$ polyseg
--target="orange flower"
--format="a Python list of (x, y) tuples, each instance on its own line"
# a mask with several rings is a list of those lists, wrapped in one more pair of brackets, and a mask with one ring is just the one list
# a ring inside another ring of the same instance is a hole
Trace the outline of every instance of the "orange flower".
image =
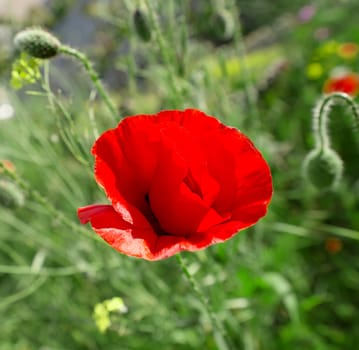
[(343, 44), (338, 47), (338, 51), (337, 52), (339, 56), (345, 59), (351, 59), (357, 56), (357, 55), (359, 51), (359, 47), (358, 45), (354, 43), (349, 42)]
[(349, 95), (353, 96), (357, 95), (357, 94), (359, 90), (359, 77), (357, 74), (353, 73), (346, 73), (346, 74), (338, 76), (328, 78), (324, 83), (323, 92), (328, 94), (334, 92), (341, 92), (346, 93)]
[[(13, 163), (11, 161), (7, 160), (1, 160), (0, 158), (0, 161), (6, 169), (12, 172), (14, 172), (15, 171), (15, 167)], [(0, 172), (1, 174), (2, 170), (0, 167)]]
[(325, 247), (328, 252), (332, 254), (335, 254), (342, 250), (342, 242), (340, 239), (333, 237), (332, 238), (328, 238), (325, 243)]

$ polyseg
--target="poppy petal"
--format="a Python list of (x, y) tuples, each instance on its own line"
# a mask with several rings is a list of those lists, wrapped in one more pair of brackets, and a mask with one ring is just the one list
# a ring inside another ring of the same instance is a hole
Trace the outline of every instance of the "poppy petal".
[(78, 212), (81, 222), (86, 222), (90, 221), (92, 226), (96, 233), (100, 235), (103, 239), (115, 249), (125, 254), (138, 257), (152, 259), (153, 255), (151, 249), (156, 245), (157, 236), (150, 225), (143, 225), (143, 222), (138, 223), (135, 219), (133, 224), (131, 224), (120, 215), (111, 205), (93, 205), (85, 207), (79, 208)]
[(153, 128), (153, 124), (152, 119), (147, 116), (140, 116), (137, 118), (127, 118), (122, 121), (117, 128), (105, 132), (96, 142), (91, 152), (95, 155), (95, 176), (97, 181), (105, 190), (108, 197), (114, 205), (117, 202), (127, 202), (140, 209), (142, 209), (147, 205), (145, 201), (145, 195), (150, 184), (156, 167), (158, 156), (157, 158), (160, 136), (157, 128)]
[(210, 239), (204, 235), (200, 235), (190, 241), (184, 237), (172, 236), (157, 236), (150, 226), (144, 227), (137, 227), (130, 224), (125, 220), (115, 211), (111, 205), (91, 205), (78, 209), (78, 214), (82, 223), (90, 222), (94, 231), (116, 250), (124, 254), (149, 260), (157, 260), (166, 258), (183, 250), (188, 250), (192, 251), (200, 249), (198, 247), (204, 247), (210, 243)]
[[(208, 164), (210, 173), (221, 186), (219, 193), (213, 206), (220, 214), (231, 212), (234, 208), (242, 206), (258, 201), (263, 200), (263, 205), (267, 205), (272, 195), (272, 182), (269, 168), (262, 156), (247, 137), (234, 128), (220, 128), (215, 131), (208, 134), (203, 139), (204, 148), (207, 150)], [(223, 165), (225, 163), (225, 172)], [(221, 162), (217, 161), (221, 158)]]
[[(155, 215), (164, 231), (176, 235), (185, 235), (191, 232), (196, 232), (201, 225), (213, 225), (225, 220), (212, 209), (204, 200), (202, 196), (191, 189), (184, 181), (188, 173), (189, 169), (198, 169), (198, 165), (202, 162), (203, 157), (197, 149), (199, 147), (193, 142), (185, 129), (173, 128), (170, 127), (163, 130), (162, 150), (158, 164), (149, 193), (151, 207)], [(218, 192), (218, 184), (213, 180), (213, 193), (209, 197)], [(206, 179), (209, 183), (209, 174)]]

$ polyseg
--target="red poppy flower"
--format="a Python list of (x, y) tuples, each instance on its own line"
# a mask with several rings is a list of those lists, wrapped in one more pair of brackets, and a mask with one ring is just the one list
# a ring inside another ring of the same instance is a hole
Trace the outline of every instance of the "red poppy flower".
[(82, 223), (90, 222), (95, 232), (114, 248), (122, 253), (151, 260), (163, 259), (183, 250), (194, 251), (228, 239), (242, 229), (254, 224), (265, 215), (272, 193), (272, 184), (270, 170), (264, 159), (248, 138), (236, 129), (227, 127), (214, 118), (194, 109), (188, 109), (184, 111), (163, 111), (154, 115), (139, 115), (125, 118), (116, 128), (106, 131), (95, 143), (92, 152), (95, 157), (95, 179), (104, 189), (112, 205), (92, 205), (78, 209), (78, 215)]
[(359, 87), (359, 77), (357, 74), (351, 73), (346, 73), (348, 74), (341, 75), (337, 77), (332, 77), (327, 80), (324, 84), (323, 91), (324, 93), (341, 92), (346, 93), (349, 95), (354, 96), (358, 93)]

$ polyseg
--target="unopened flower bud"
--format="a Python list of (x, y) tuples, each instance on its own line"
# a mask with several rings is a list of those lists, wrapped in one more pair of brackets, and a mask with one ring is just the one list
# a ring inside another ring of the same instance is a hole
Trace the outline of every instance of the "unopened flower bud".
[(38, 28), (31, 28), (20, 32), (15, 36), (14, 41), (15, 46), (21, 51), (25, 52), (31, 56), (37, 58), (44, 59), (48, 59), (56, 56), (59, 52), (61, 45), (60, 41), (56, 37), (42, 29)]
[(2, 206), (10, 209), (14, 209), (20, 207), (24, 204), (24, 196), (23, 192), (19, 189), (17, 185), (10, 181), (1, 178), (0, 183), (0, 206)]
[(147, 14), (143, 9), (136, 9), (133, 16), (134, 27), (137, 34), (142, 40), (146, 42), (150, 41), (151, 37), (151, 32), (150, 25)]
[(221, 9), (214, 13), (211, 23), (212, 22), (212, 30), (216, 40), (229, 40), (233, 37), (235, 29), (235, 23), (233, 15), (227, 10), (225, 9)]
[(343, 163), (341, 159), (335, 151), (329, 148), (324, 149), (314, 149), (309, 153), (304, 161), (303, 166), (304, 174), (307, 180), (312, 184), (319, 190), (324, 190), (335, 187), (340, 180), (342, 176), (343, 170)]

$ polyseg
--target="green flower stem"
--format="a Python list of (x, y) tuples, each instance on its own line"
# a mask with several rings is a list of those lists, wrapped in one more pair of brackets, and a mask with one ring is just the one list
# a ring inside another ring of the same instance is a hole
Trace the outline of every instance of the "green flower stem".
[(346, 103), (349, 107), (352, 114), (354, 118), (354, 122), (357, 130), (359, 130), (359, 110), (357, 105), (350, 96), (344, 93), (338, 93), (334, 93), (324, 96), (317, 104), (314, 110), (313, 117), (313, 130), (315, 138), (315, 148), (321, 150), (325, 149), (330, 147), (330, 141), (328, 129), (328, 121), (330, 112), (333, 105), (338, 101), (342, 101)]
[(235, 0), (228, 0), (228, 5), (229, 9), (235, 18), (236, 22), (236, 26), (237, 30), (235, 30), (234, 35), (234, 44), (243, 69), (242, 72), (244, 79), (244, 90), (246, 97), (248, 103), (250, 116), (249, 120), (255, 123), (259, 121), (257, 118), (259, 114), (257, 104), (257, 92), (255, 87), (253, 83), (253, 80), (249, 66), (244, 43), (243, 38), (242, 27), (240, 19), (240, 12)]
[(208, 315), (211, 322), (216, 342), (219, 350), (228, 350), (232, 348), (228, 346), (229, 340), (225, 330), (221, 322), (216, 315), (211, 305), (208, 300), (203, 293), (198, 284), (189, 271), (184, 260), (181, 255), (182, 254), (177, 254), (176, 257), (182, 271), (186, 277), (196, 295), (199, 299), (206, 311)]
[(3, 297), (0, 303), (0, 310), (6, 308), (10, 304), (14, 303), (20, 300), (25, 298), (33, 293), (41, 287), (46, 281), (48, 277), (46, 276), (41, 276), (41, 275), (34, 278), (30, 283), (29, 282), (25, 288), (16, 293), (6, 297), (5, 298)]
[(178, 100), (182, 101), (182, 94), (179, 89), (175, 79), (176, 74), (173, 68), (173, 63), (174, 61), (172, 52), (169, 49), (164, 38), (162, 33), (157, 15), (155, 10), (152, 5), (152, 2), (148, 0), (144, 0), (144, 4), (145, 3), (148, 10), (149, 18), (150, 21), (155, 34), (155, 38), (156, 38), (160, 53), (165, 63), (166, 67), (168, 71), (170, 82), (173, 92)]
[(30, 197), (45, 208), (53, 217), (63, 224), (69, 228), (74, 231), (80, 231), (91, 237), (95, 237), (93, 235), (89, 235), (89, 232), (85, 229), (78, 225), (72, 221), (53, 206), (48, 200), (48, 199), (37, 191), (32, 189), (30, 185), (23, 180), (14, 172), (9, 170), (4, 166), (3, 162), (0, 161), (0, 171), (1, 171), (12, 180)]
[(95, 100), (96, 96), (96, 92), (93, 90), (92, 90), (89, 97), (89, 108), (88, 106), (89, 111), (88, 116), (90, 125), (91, 125), (93, 133), (94, 138), (97, 139), (100, 135), (97, 125), (93, 108), (91, 105), (94, 100)]
[(171, 56), (169, 51), (167, 47), (166, 46), (160, 27), (156, 13), (152, 5), (151, 1), (147, 0), (144, 0), (145, 3), (148, 10), (149, 18), (154, 31), (158, 46), (162, 56), (167, 65), (171, 65)]
[(81, 63), (91, 79), (99, 94), (103, 99), (107, 107), (110, 112), (113, 122), (117, 123), (118, 113), (117, 109), (114, 104), (111, 100), (109, 96), (100, 79), (98, 74), (93, 67), (93, 65), (86, 55), (79, 51), (66, 45), (62, 45), (59, 51), (64, 54), (73, 57)]
[[(55, 113), (59, 133), (63, 141), (77, 161), (78, 161), (84, 165), (89, 166), (91, 162), (88, 158), (88, 152), (87, 148), (83, 144), (79, 134), (75, 130), (75, 126), (73, 120), (70, 115), (66, 109), (53, 93), (50, 86), (50, 66), (49, 62), (45, 62), (44, 67), (44, 80), (42, 83), (42, 87), (45, 92), (48, 99), (51, 110)], [(60, 112), (64, 118), (60, 117), (56, 112)], [(65, 122), (67, 124), (65, 127)]]

